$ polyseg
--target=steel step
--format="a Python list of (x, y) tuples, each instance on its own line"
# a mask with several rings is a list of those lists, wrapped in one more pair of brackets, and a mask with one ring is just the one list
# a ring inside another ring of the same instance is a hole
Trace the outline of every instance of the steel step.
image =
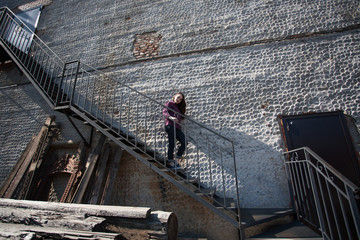
[(320, 235), (299, 221), (297, 220), (296, 220), (288, 224), (275, 226), (270, 228), (269, 229), (269, 230), (264, 233), (248, 238), (249, 239), (255, 240), (266, 239), (286, 239), (303, 240), (301, 239), (308, 240), (312, 240), (310, 239), (316, 240), (323, 239)]

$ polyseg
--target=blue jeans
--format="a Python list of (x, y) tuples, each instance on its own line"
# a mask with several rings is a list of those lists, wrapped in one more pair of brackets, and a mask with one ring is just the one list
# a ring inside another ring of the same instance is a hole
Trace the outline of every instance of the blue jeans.
[[(168, 160), (173, 160), (174, 158), (175, 138), (180, 142), (180, 146), (176, 154), (177, 159), (178, 158), (181, 158), (185, 150), (186, 146), (186, 139), (184, 134), (180, 129), (176, 128), (172, 125), (169, 125), (165, 126), (165, 131), (167, 132), (168, 136)], [(176, 129), (174, 132), (174, 128)], [(175, 133), (175, 137), (174, 135)]]

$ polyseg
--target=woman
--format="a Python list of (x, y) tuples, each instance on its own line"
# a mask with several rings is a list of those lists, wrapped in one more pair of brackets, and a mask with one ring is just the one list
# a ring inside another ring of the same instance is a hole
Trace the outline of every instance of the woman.
[[(183, 115), (185, 115), (186, 109), (186, 105), (185, 98), (183, 93), (179, 92), (174, 95), (171, 101), (167, 102), (165, 106), (167, 106), (163, 110), (163, 115), (165, 118), (165, 130), (168, 135), (168, 152), (167, 154), (169, 167), (176, 169), (180, 168), (179, 162), (185, 150), (186, 146), (186, 141), (184, 133), (182, 132), (180, 123), (183, 119)], [(176, 154), (175, 161), (174, 159), (175, 138), (180, 142), (180, 146)]]

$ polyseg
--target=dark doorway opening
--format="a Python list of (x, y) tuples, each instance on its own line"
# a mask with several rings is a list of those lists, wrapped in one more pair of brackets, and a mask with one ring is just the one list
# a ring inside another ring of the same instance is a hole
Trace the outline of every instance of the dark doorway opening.
[(353, 142), (351, 138), (345, 117), (342, 111), (335, 111), (337, 112), (316, 113), (297, 115), (286, 116), (284, 115), (279, 116), (281, 128), (285, 144), (286, 151), (288, 151), (303, 147), (308, 147), (311, 149), (328, 163), (356, 185), (360, 187), (360, 168)]

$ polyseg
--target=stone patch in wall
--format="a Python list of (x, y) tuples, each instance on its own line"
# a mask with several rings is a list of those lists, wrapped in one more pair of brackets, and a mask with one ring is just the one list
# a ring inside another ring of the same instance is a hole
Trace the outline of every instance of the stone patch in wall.
[(40, 5), (46, 6), (51, 4), (52, 2), (52, 0), (36, 0), (19, 6), (15, 9), (12, 10), (15, 12), (24, 11), (37, 7), (42, 6)]
[(162, 37), (163, 36), (159, 33), (155, 32), (147, 32), (149, 33), (144, 33), (135, 35), (133, 54), (136, 59), (147, 58), (158, 56), (159, 50), (159, 43)]

